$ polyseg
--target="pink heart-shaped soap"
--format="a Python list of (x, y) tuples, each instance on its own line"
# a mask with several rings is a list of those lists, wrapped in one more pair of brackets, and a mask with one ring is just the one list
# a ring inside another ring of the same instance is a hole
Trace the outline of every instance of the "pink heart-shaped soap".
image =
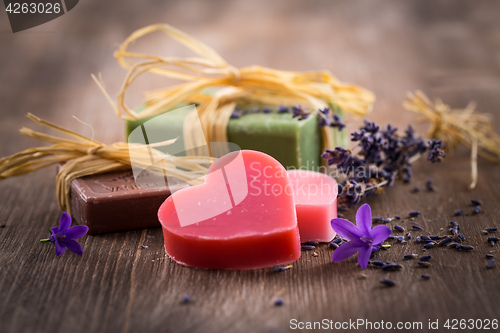
[(286, 171), (281, 164), (269, 155), (256, 151), (245, 150), (228, 154), (217, 160), (211, 167), (204, 184), (182, 189), (174, 193), (161, 205), (158, 214), (163, 229), (166, 253), (177, 262), (190, 267), (220, 269), (252, 269), (290, 263), (300, 258), (300, 242), (292, 188)]

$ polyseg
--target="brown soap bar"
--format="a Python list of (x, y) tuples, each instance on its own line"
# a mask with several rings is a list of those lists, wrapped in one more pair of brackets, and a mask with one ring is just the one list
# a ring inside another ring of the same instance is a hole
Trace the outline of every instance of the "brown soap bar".
[(71, 184), (71, 209), (73, 217), (77, 223), (89, 226), (89, 234), (95, 234), (153, 227), (160, 227), (157, 215), (159, 207), (171, 193), (169, 188), (159, 188), (153, 184), (147, 188), (138, 186), (135, 181), (131, 170), (125, 170), (87, 176), (73, 180)]

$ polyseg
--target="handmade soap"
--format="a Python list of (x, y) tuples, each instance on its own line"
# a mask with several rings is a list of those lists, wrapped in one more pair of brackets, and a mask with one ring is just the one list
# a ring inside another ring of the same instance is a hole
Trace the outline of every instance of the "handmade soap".
[(71, 211), (76, 223), (87, 225), (89, 229), (89, 234), (94, 234), (160, 226), (157, 215), (158, 208), (170, 194), (170, 189), (164, 186), (160, 189), (156, 188), (158, 184), (151, 184), (143, 183), (140, 188), (136, 184), (131, 170), (126, 170), (93, 175), (75, 179), (71, 183)]
[(166, 253), (178, 263), (191, 267), (213, 269), (233, 269), (237, 270), (261, 268), (290, 263), (300, 258), (300, 244), (293, 195), (289, 189), (290, 183), (286, 171), (280, 163), (269, 155), (255, 151), (245, 150), (228, 154), (217, 160), (211, 167), (204, 184), (182, 189), (171, 195), (161, 206), (158, 212), (158, 216), (163, 228)]
[[(321, 130), (317, 125), (318, 121), (317, 116), (311, 116), (302, 120), (292, 117), (292, 113), (288, 112), (280, 113), (275, 110), (266, 114), (264, 111), (243, 113), (239, 118), (230, 119), (227, 129), (228, 141), (237, 145), (242, 149), (249, 149), (264, 152), (274, 157), (287, 168), (304, 168), (310, 170), (316, 170), (321, 164), (321, 149), (322, 145)], [(183, 145), (182, 130), (186, 114), (177, 113), (168, 119), (160, 117), (148, 122), (148, 127), (157, 132), (156, 128), (170, 135), (164, 139), (180, 136), (176, 144)], [(138, 126), (152, 118), (148, 118), (136, 121), (128, 121), (126, 125), (127, 136)], [(337, 145), (343, 145), (343, 133), (332, 128)]]
[(337, 205), (336, 200), (338, 192), (337, 182), (331, 177), (322, 173), (304, 170), (289, 170), (288, 173), (293, 190), (298, 223), (300, 234), (301, 242), (311, 241), (324, 242), (329, 242), (335, 237), (335, 233), (332, 228), (330, 222), (332, 219), (337, 217)]

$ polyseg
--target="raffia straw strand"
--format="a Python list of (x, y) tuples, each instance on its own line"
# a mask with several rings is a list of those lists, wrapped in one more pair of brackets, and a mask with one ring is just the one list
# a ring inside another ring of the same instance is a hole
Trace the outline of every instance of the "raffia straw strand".
[(433, 103), (421, 90), (414, 93), (408, 93), (404, 106), (408, 110), (418, 113), (424, 116), (423, 120), (431, 123), (428, 135), (431, 138), (443, 140), (449, 150), (454, 150), (460, 143), (471, 149), (471, 180), (470, 189), (474, 189), (477, 183), (478, 176), (477, 159), (478, 155), (496, 163), (500, 163), (500, 136), (495, 132), (492, 124), (490, 115), (476, 112), (474, 103), (470, 103), (465, 109), (453, 109), (437, 98)]
[[(167, 24), (156, 24), (145, 27), (134, 32), (123, 42), (115, 53), (115, 57), (121, 66), (129, 71), (118, 94), (116, 104), (110, 97), (101, 81), (93, 77), (113, 108), (117, 116), (125, 120), (135, 120), (158, 115), (175, 107), (182, 102), (195, 103), (205, 130), (210, 134), (206, 136), (209, 142), (218, 137), (226, 137), (227, 126), (220, 126), (221, 122), (219, 116), (222, 111), (228, 118), (231, 113), (227, 111), (227, 104), (234, 108), (243, 99), (260, 102), (270, 107), (284, 105), (301, 104), (311, 109), (317, 114), (318, 110), (334, 104), (347, 113), (363, 117), (369, 112), (374, 101), (373, 93), (355, 85), (342, 83), (326, 71), (302, 72), (283, 71), (259, 66), (244, 67), (239, 69), (229, 64), (214, 50), (195, 38)], [(161, 56), (129, 51), (129, 46), (136, 41), (156, 31), (160, 31), (194, 52), (196, 56), (185, 58)], [(138, 77), (146, 73), (150, 73), (187, 82), (156, 91), (147, 95), (143, 110), (138, 113), (129, 108), (125, 102), (126, 91)], [(223, 97), (203, 95), (203, 90), (210, 87), (235, 87)], [(332, 148), (334, 136), (324, 133), (323, 138), (329, 141), (323, 142), (323, 148)], [(187, 136), (197, 135), (202, 137), (203, 133), (189, 134), (193, 129), (188, 123), (184, 130)], [(187, 137), (186, 141), (194, 143), (205, 138), (191, 140)], [(322, 128), (324, 132), (332, 129)], [(188, 151), (193, 147), (187, 146)]]
[(156, 160), (162, 160), (165, 166), (151, 165), (150, 153), (146, 145), (138, 144), (129, 144), (120, 142), (107, 145), (39, 118), (29, 113), (27, 117), (39, 124), (54, 130), (75, 140), (49, 135), (26, 128), (21, 129), (21, 134), (52, 144), (51, 146), (30, 148), (12, 155), (0, 159), (0, 179), (27, 174), (52, 165), (62, 164), (56, 178), (56, 187), (58, 202), (62, 210), (71, 212), (70, 197), (70, 184), (73, 179), (89, 175), (131, 168), (130, 155), (132, 154), (137, 165), (152, 172), (166, 173), (171, 176), (185, 181), (193, 185), (202, 183), (208, 167), (213, 161), (208, 158), (198, 156), (194, 157), (177, 157), (162, 153), (153, 147), (163, 146), (174, 143), (176, 139), (153, 144), (150, 148)]

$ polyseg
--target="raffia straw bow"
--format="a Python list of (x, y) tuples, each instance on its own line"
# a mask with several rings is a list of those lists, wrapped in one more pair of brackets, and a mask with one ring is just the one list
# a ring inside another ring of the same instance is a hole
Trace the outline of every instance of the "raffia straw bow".
[[(270, 107), (284, 105), (289, 106), (299, 104), (309, 108), (317, 114), (319, 109), (333, 106), (349, 114), (364, 116), (369, 112), (374, 101), (373, 93), (355, 85), (342, 83), (326, 71), (308, 72), (296, 72), (279, 70), (257, 66), (244, 67), (239, 69), (229, 64), (214, 50), (193, 37), (166, 24), (156, 24), (137, 30), (126, 39), (115, 53), (115, 57), (121, 66), (129, 71), (118, 95), (116, 104), (110, 97), (101, 82), (94, 78), (112, 106), (117, 116), (125, 120), (135, 120), (158, 115), (177, 106), (180, 102), (196, 103), (198, 112), (206, 138), (195, 138), (191, 140), (227, 141), (227, 123), (232, 112), (236, 106), (246, 102)], [(166, 57), (129, 51), (129, 45), (154, 31), (160, 31), (193, 51), (198, 56), (188, 58)], [(188, 81), (180, 84), (147, 94), (143, 110), (138, 113), (129, 108), (125, 102), (126, 91), (137, 78), (144, 73), (150, 73), (166, 77)], [(332, 148), (334, 143), (331, 129), (323, 128), (323, 148)], [(212, 96), (203, 94), (204, 89), (212, 87), (226, 87)], [(189, 123), (185, 133), (190, 133)]]
[[(151, 149), (142, 144), (129, 144), (121, 142), (107, 145), (77, 133), (41, 119), (29, 113), (28, 118), (42, 125), (55, 130), (68, 138), (64, 138), (49, 135), (26, 128), (19, 130), (22, 134), (41, 141), (52, 143), (52, 146), (30, 148), (7, 157), (0, 158), (0, 180), (10, 177), (24, 175), (52, 165), (62, 164), (56, 177), (56, 187), (58, 202), (62, 210), (70, 213), (70, 184), (73, 179), (89, 175), (125, 169), (130, 169), (130, 154), (133, 154), (138, 167), (161, 173), (167, 172), (174, 177), (181, 179), (193, 185), (201, 183), (211, 162), (210, 158), (198, 157), (177, 157), (168, 155), (161, 152), (153, 147), (169, 145), (176, 140), (171, 140), (150, 145)], [(163, 161), (162, 166), (156, 165), (151, 165), (151, 154), (155, 155), (154, 159)]]
[[(93, 77), (119, 117), (125, 120), (135, 120), (160, 114), (182, 103), (195, 103), (207, 140), (198, 133), (190, 138), (190, 122), (185, 123), (185, 133), (189, 134), (184, 139), (187, 149), (198, 146), (206, 141), (227, 142), (226, 128), (231, 114), (236, 106), (245, 103), (272, 106), (301, 104), (316, 111), (327, 106), (339, 108), (346, 113), (362, 116), (369, 111), (374, 100), (373, 93), (356, 86), (342, 83), (326, 72), (309, 72), (301, 73), (277, 70), (256, 66), (238, 69), (226, 63), (214, 50), (192, 37), (166, 24), (159, 24), (143, 28), (130, 35), (116, 52), (115, 56), (120, 65), (129, 71), (115, 103), (106, 92), (102, 83)], [(61, 133), (69, 138), (60, 138), (25, 128), (21, 129), (21, 133), (41, 141), (48, 142), (52, 146), (31, 148), (7, 157), (0, 159), (0, 180), (29, 173), (51, 165), (62, 164), (56, 179), (58, 203), (64, 211), (70, 212), (70, 182), (75, 178), (127, 168), (131, 167), (130, 154), (134, 154), (134, 162), (143, 167), (149, 171), (162, 173), (185, 181), (193, 185), (201, 183), (209, 165), (214, 161), (206, 156), (173, 157), (154, 149), (155, 145), (128, 144), (121, 142), (107, 145), (56, 125), (29, 114), (31, 120)], [(155, 31), (161, 31), (192, 50), (198, 56), (189, 58), (163, 57), (128, 51), (128, 47), (136, 40)], [(139, 114), (128, 108), (125, 102), (125, 92), (135, 79), (145, 73), (149, 73), (188, 81), (147, 95), (144, 111)], [(323, 128), (323, 145), (331, 144), (333, 135), (331, 129)], [(203, 90), (210, 87), (221, 88), (213, 95), (204, 94)], [(155, 159), (163, 161), (163, 165), (151, 165), (151, 153)], [(156, 146), (168, 145), (173, 141), (157, 142)]]
[(438, 98), (433, 103), (422, 91), (417, 91), (413, 94), (407, 93), (407, 101), (403, 104), (406, 109), (423, 115), (426, 121), (431, 122), (431, 127), (428, 134), (430, 138), (438, 139), (442, 139), (450, 150), (455, 149), (459, 144), (463, 144), (471, 149), (471, 180), (470, 189), (474, 189), (477, 183), (478, 174), (477, 165), (477, 155), (481, 156), (492, 162), (496, 163), (500, 162), (500, 136), (495, 132), (492, 124), (490, 115), (475, 112), (475, 103), (470, 103), (465, 109), (452, 109)]

